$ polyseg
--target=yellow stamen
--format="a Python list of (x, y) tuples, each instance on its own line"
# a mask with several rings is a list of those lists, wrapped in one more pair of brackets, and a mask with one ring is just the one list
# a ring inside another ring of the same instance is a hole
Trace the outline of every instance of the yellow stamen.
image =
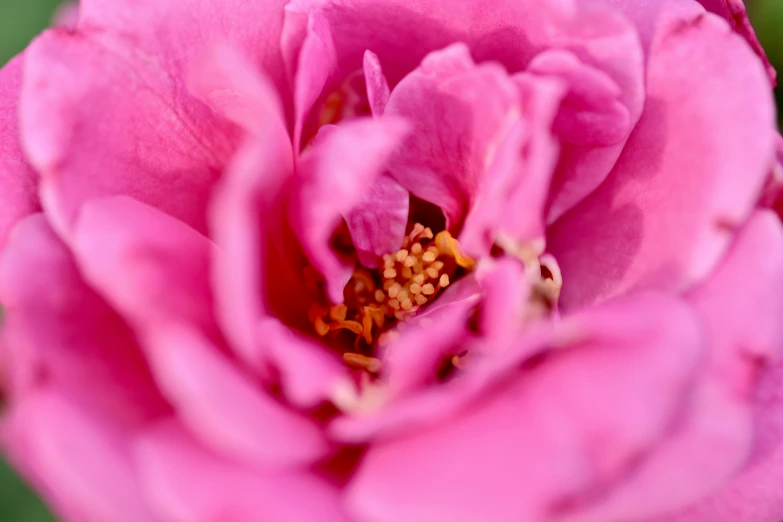
[[(308, 311), (308, 317), (318, 335), (324, 336), (331, 332), (349, 331), (357, 336), (354, 340), (355, 352), (367, 352), (375, 343), (388, 338), (381, 330), (389, 327), (388, 320), (398, 320), (397, 329), (405, 327), (407, 321), (414, 317), (420, 308), (432, 300), (440, 290), (450, 285), (454, 272), (454, 265), (464, 268), (470, 268), (474, 262), (460, 251), (459, 243), (446, 231), (433, 235), (432, 230), (416, 223), (398, 251), (382, 255), (383, 262), (379, 271), (374, 273), (358, 266), (345, 288), (345, 303), (328, 306), (314, 304)], [(448, 257), (453, 258), (454, 262), (448, 261)], [(323, 286), (322, 279), (319, 288)]]
[(316, 333), (321, 336), (325, 336), (329, 332), (330, 328), (324, 321), (322, 318), (318, 317), (313, 322)]
[(346, 304), (338, 304), (340, 305), (335, 305), (331, 307), (329, 314), (330, 318), (334, 321), (344, 321), (346, 318), (348, 310)]
[(370, 310), (365, 307), (362, 323), (364, 338), (368, 345), (372, 345), (372, 329), (373, 319)]
[(436, 245), (441, 252), (454, 258), (458, 266), (469, 269), (475, 265), (475, 261), (461, 252), (457, 240), (453, 238), (449, 232), (444, 230), (444, 231), (439, 232), (435, 238)]
[(344, 363), (354, 368), (364, 370), (371, 373), (379, 373), (382, 368), (382, 363), (379, 359), (370, 357), (355, 353), (346, 353), (342, 355)]
[(329, 325), (329, 329), (333, 331), (337, 331), (345, 329), (350, 331), (357, 335), (361, 334), (363, 330), (362, 326), (359, 322), (350, 320), (348, 321), (335, 321)]

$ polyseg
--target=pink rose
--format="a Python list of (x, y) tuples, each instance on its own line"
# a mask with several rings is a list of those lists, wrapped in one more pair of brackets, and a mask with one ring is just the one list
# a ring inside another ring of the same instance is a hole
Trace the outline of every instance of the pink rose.
[(0, 301), (4, 308), (0, 365), (5, 401), (0, 440), (7, 456), (65, 521), (80, 522), (608, 522), (645, 521), (775, 522), (783, 516), (783, 365), (783, 229), (774, 209), (780, 203), (781, 159), (771, 88), (774, 78), (738, 0), (506, 0), (491, 2), (450, 0), (83, 0), (77, 23), (45, 32), (0, 73)]

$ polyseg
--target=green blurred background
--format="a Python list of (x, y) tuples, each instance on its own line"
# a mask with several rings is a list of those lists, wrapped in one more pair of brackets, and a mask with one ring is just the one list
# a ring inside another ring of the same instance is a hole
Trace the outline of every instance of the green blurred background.
[[(59, 0), (0, 0), (0, 63), (4, 63), (24, 48), (31, 38), (49, 24), (53, 13), (58, 6)], [(0, 522), (54, 522), (53, 518), (41, 504), (15, 476), (9, 468), (0, 462)], [(783, 0), (746, 0), (751, 10), (751, 15), (759, 36), (773, 63), (779, 69), (783, 85)], [(778, 104), (783, 107), (783, 88), (777, 88)]]

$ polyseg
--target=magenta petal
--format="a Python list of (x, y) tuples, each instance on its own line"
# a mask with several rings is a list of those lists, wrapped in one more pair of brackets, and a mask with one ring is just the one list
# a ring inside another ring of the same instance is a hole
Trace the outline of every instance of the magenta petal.
[(405, 235), (408, 218), (410, 197), (408, 192), (389, 176), (384, 174), (378, 177), (367, 192), (363, 194), (361, 201), (353, 207), (346, 216), (346, 222), (360, 261), (366, 267), (376, 268), (382, 255), (395, 252), (400, 248)]
[(207, 107), (183, 92), (185, 86), (172, 82), (172, 72), (159, 69), (154, 63), (140, 58), (137, 49), (123, 49), (105, 33), (90, 36), (58, 30), (51, 30), (38, 38), (26, 51), (24, 80), (20, 106), (23, 144), (31, 162), (42, 175), (42, 200), (48, 216), (57, 232), (67, 239), (80, 206), (91, 199), (121, 194), (131, 195), (184, 221), (202, 232), (206, 229), (205, 207), (210, 190), (233, 147), (230, 129), (220, 123)]
[[(707, 320), (716, 348), (712, 365), (712, 376), (743, 408), (743, 421), (751, 426), (737, 425), (754, 431), (754, 437), (741, 448), (752, 452), (744, 470), (707, 498), (676, 516), (664, 518), (672, 522), (692, 522), (706, 520), (718, 522), (777, 520), (783, 516), (783, 500), (778, 493), (783, 475), (780, 467), (783, 462), (783, 416), (783, 399), (780, 362), (764, 368), (757, 379), (755, 372), (759, 359), (779, 360), (783, 334), (780, 318), (783, 314), (780, 293), (783, 288), (783, 230), (777, 217), (768, 211), (756, 214), (745, 228), (714, 277), (693, 292), (691, 299)], [(697, 460), (700, 452), (694, 449), (686, 458), (680, 458), (672, 467), (678, 471), (689, 468), (685, 465), (693, 458), (691, 468), (698, 471), (707, 463), (722, 462), (726, 457), (724, 444), (719, 452), (714, 450), (716, 443), (702, 440), (701, 460)], [(713, 427), (713, 437), (719, 439), (731, 430), (726, 412), (715, 412), (704, 425)], [(709, 476), (687, 482), (689, 489), (709, 484)], [(746, 317), (749, 310), (753, 311), (751, 321)], [(749, 273), (755, 275), (750, 281), (745, 275)]]
[(466, 252), (477, 257), (487, 255), (498, 238), (506, 245), (521, 246), (532, 241), (542, 242), (545, 229), (545, 208), (552, 178), (557, 162), (559, 147), (552, 133), (552, 126), (563, 96), (563, 87), (559, 81), (538, 78), (523, 73), (514, 76), (522, 106), (522, 117), (509, 131), (500, 143), (488, 168), (486, 178), (477, 193), (460, 235), (460, 240)]
[(143, 435), (137, 444), (137, 453), (147, 498), (156, 514), (165, 521), (214, 522), (221, 520), (233, 522), (302, 522), (312, 520), (323, 522), (349, 522), (342, 512), (337, 491), (307, 473), (290, 471), (272, 471), (220, 458), (201, 446), (175, 423), (161, 425)]
[(771, 82), (775, 86), (777, 75), (775, 70), (769, 61), (764, 50), (759, 41), (749, 20), (743, 0), (698, 0), (706, 9), (723, 17), (728, 21), (736, 32), (745, 38), (764, 64)]
[(160, 520), (152, 514), (142, 495), (140, 481), (132, 461), (129, 444), (129, 433), (118, 430), (103, 418), (91, 415), (61, 390), (47, 388), (29, 392), (20, 403), (15, 404), (3, 419), (2, 430), (3, 444), (13, 463), (33, 482), (65, 522), (155, 522)]
[(124, 0), (79, 0), (81, 15), (78, 28), (84, 32), (105, 32), (122, 36), (125, 40), (120, 46), (132, 48), (136, 54), (143, 54), (157, 61), (162, 71), (167, 71), (177, 83), (187, 78), (190, 57), (197, 57), (214, 44), (227, 45), (237, 49), (270, 77), (281, 93), (288, 89), (280, 51), (280, 39), (283, 22), (283, 8), (289, 0), (265, 0), (261, 2), (225, 2), (221, 0), (135, 0), (131, 2)]
[(324, 349), (323, 345), (285, 326), (275, 319), (269, 318), (261, 322), (258, 333), (259, 359), (269, 360), (278, 367), (280, 375), (280, 383), (287, 398), (293, 403), (303, 408), (313, 408), (332, 397), (335, 391), (350, 377), (347, 369), (340, 358), (330, 351)]
[(3, 145), (0, 149), (0, 184), (4, 188), (0, 197), (0, 250), (4, 246), (11, 229), (23, 217), (39, 210), (40, 206), (37, 195), (38, 176), (32, 169), (25, 158), (19, 142), (18, 106), (23, 58), (21, 56), (14, 59), (0, 70), (0, 139)]
[[(580, 318), (584, 342), (549, 357), (527, 371), (516, 372), (510, 380), (496, 381), (497, 390), (453, 419), (411, 436), (388, 440), (369, 449), (349, 490), (348, 503), (356, 517), (369, 522), (450, 520), (454, 522), (544, 520), (548, 510), (566, 495), (590, 488), (632, 465), (638, 452), (651, 446), (667, 429), (688, 386), (702, 348), (701, 332), (687, 306), (662, 296), (639, 296), (596, 309)], [(597, 378), (605, 385), (594, 386)]]
[(163, 392), (172, 403), (183, 421), (201, 440), (225, 455), (257, 464), (276, 466), (288, 466), (312, 462), (324, 456), (329, 448), (317, 426), (271, 396), (238, 368), (212, 343), (193, 329), (175, 326), (166, 328), (159, 328), (148, 334), (148, 345), (154, 374)]
[(217, 335), (218, 329), (213, 314), (212, 296), (208, 278), (212, 244), (209, 240), (185, 224), (160, 211), (125, 196), (118, 196), (90, 202), (84, 206), (73, 232), (73, 248), (81, 269), (89, 281), (142, 333), (161, 325), (184, 322), (202, 330), (209, 335)]
[[(258, 68), (238, 49), (222, 43), (211, 47), (203, 53), (198, 61), (194, 61), (188, 75), (188, 87), (191, 92), (219, 115), (228, 120), (239, 125), (242, 129), (253, 134), (276, 133), (275, 139), (282, 143), (288, 135), (283, 107), (280, 98), (268, 76)], [(280, 153), (284, 155), (290, 147), (282, 147)]]
[(226, 336), (247, 364), (255, 369), (262, 363), (256, 344), (257, 325), (269, 308), (264, 291), (276, 282), (265, 278), (269, 263), (270, 236), (276, 239), (288, 230), (280, 230), (281, 212), (275, 201), (281, 199), (282, 189), (293, 173), (293, 149), (286, 128), (282, 105), (270, 81), (233, 48), (222, 46), (211, 49), (191, 71), (190, 86), (195, 94), (209, 104), (217, 114), (241, 126), (245, 133), (244, 142), (229, 163), (223, 180), (217, 187), (209, 209), (209, 218), (212, 235), (225, 255), (216, 255), (213, 261), (214, 290), (217, 303), (216, 314)]
[(438, 206), (443, 210), (449, 228), (459, 227), (476, 198), (497, 148), (520, 116), (519, 97), (515, 84), (498, 64), (475, 65), (465, 44), (455, 44), (445, 49), (432, 53), (392, 91), (384, 114), (403, 116), (414, 124), (410, 138), (394, 157), (389, 169), (393, 177), (405, 188), (418, 197)]
[(369, 50), (364, 53), (363, 67), (368, 99), (372, 115), (376, 117), (381, 116), (384, 111), (390, 95), (390, 89), (387, 81), (383, 73), (380, 62), (377, 56)]
[(0, 301), (4, 308), (2, 347), (4, 387), (11, 402), (40, 384), (42, 376), (103, 418), (122, 428), (132, 429), (170, 411), (153, 382), (147, 364), (131, 330), (120, 316), (84, 282), (70, 253), (51, 229), (42, 214), (26, 217), (15, 229), (0, 260)]
[(220, 349), (219, 334), (212, 315), (211, 296), (208, 281), (211, 243), (192, 229), (157, 210), (127, 198), (114, 198), (86, 204), (75, 230), (74, 241), (81, 265), (89, 277), (133, 322), (150, 358), (157, 383), (182, 417), (199, 435), (223, 451), (256, 461), (271, 462), (308, 461), (321, 455), (326, 447), (316, 427), (275, 401), (232, 366)]
[[(744, 222), (755, 204), (774, 156), (774, 108), (764, 72), (746, 44), (715, 15), (704, 15), (685, 25), (679, 22), (663, 26), (652, 48), (648, 72), (648, 99), (645, 112), (610, 177), (596, 192), (556, 223), (549, 233), (549, 248), (561, 265), (564, 281), (561, 303), (563, 307), (583, 306), (636, 286), (681, 290), (705, 277), (724, 253), (732, 236), (730, 229)], [(716, 125), (716, 120), (733, 124)]]
[(319, 99), (332, 75), (336, 72), (336, 59), (333, 41), (328, 21), (318, 12), (314, 11), (308, 17), (306, 36), (302, 45), (299, 56), (294, 88), (295, 121), (293, 145), (296, 152), (300, 152), (302, 134), (306, 121), (315, 103)]
[[(408, 131), (408, 126), (402, 120), (388, 117), (381, 119), (356, 119), (335, 127), (328, 128), (317, 137), (312, 147), (303, 154), (297, 170), (293, 200), (290, 210), (291, 223), (313, 265), (325, 278), (328, 296), (333, 303), (342, 302), (344, 286), (348, 281), (354, 268), (341, 262), (331, 248), (330, 241), (343, 216), (348, 215), (352, 208), (361, 202), (364, 194), (382, 172), (392, 152), (398, 147)], [(388, 240), (383, 238), (379, 241), (385, 244)]]
[[(777, 217), (770, 212), (759, 212), (743, 227), (724, 261), (707, 281), (690, 293), (689, 299), (705, 323), (711, 342), (711, 348), (692, 400), (684, 410), (682, 419), (663, 442), (601, 501), (563, 518), (564, 522), (600, 522), (608, 520), (647, 519), (691, 504), (724, 483), (740, 470), (749, 456), (754, 438), (752, 389), (755, 385), (755, 373), (760, 360), (777, 357), (783, 344), (783, 326), (779, 323), (783, 313), (780, 291), (783, 287), (783, 229)], [(773, 424), (778, 435), (777, 421), (763, 416), (757, 429)], [(762, 520), (744, 515), (735, 520)], [(706, 515), (703, 520), (720, 520)]]
[(629, 85), (619, 85), (611, 75), (592, 65), (582, 61), (572, 52), (561, 50), (551, 50), (540, 53), (529, 65), (528, 72), (536, 76), (560, 80), (567, 91), (552, 129), (562, 143), (557, 174), (552, 182), (547, 222), (552, 223), (566, 211), (599, 186), (610, 172), (642, 110), (643, 100), (641, 52), (632, 31), (624, 38), (629, 41), (627, 55), (620, 57), (616, 62), (627, 64), (624, 78)]
[(468, 315), (475, 302), (471, 299), (463, 299), (452, 303), (441, 309), (441, 313), (428, 314), (424, 323), (414, 320), (401, 331), (399, 339), (387, 346), (382, 378), (388, 383), (388, 392), (394, 396), (411, 393), (426, 385), (435, 385), (438, 369), (445, 359), (462, 352), (463, 342), (468, 334)]
[(484, 293), (481, 309), (480, 322), (482, 334), (497, 341), (485, 343), (489, 349), (497, 348), (511, 341), (508, 337), (518, 335), (521, 321), (529, 301), (530, 291), (530, 285), (525, 276), (524, 266), (518, 260), (508, 257), (504, 257), (488, 269), (478, 273)]

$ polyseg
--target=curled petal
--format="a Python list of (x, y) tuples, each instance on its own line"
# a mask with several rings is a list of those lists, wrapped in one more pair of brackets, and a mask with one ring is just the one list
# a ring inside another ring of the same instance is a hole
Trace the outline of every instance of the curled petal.
[[(648, 95), (645, 112), (608, 180), (595, 192), (555, 224), (549, 231), (549, 248), (561, 265), (564, 281), (561, 303), (564, 308), (584, 306), (635, 287), (654, 287), (673, 291), (687, 288), (707, 276), (730, 244), (733, 229), (742, 224), (754, 207), (772, 162), (775, 144), (774, 108), (765, 73), (744, 42), (714, 15), (704, 14), (698, 17), (662, 26), (652, 47), (648, 72)], [(729, 125), (716, 125), (714, 121), (733, 122)]]

